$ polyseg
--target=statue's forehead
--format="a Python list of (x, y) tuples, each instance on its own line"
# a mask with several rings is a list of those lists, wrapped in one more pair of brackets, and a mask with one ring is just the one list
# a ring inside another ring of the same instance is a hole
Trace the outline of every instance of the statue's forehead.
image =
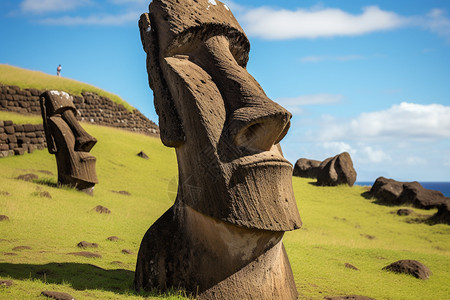
[(248, 56), (249, 42), (243, 30), (228, 7), (223, 3), (218, 0), (153, 0), (150, 4), (149, 8), (150, 16), (152, 20), (152, 26), (155, 26), (158, 33), (159, 46), (162, 51), (166, 51), (167, 49), (176, 47), (176, 43), (180, 44), (199, 32), (203, 31), (208, 33), (208, 35), (215, 34), (220, 34), (229, 36), (231, 41), (241, 47), (246, 48)]

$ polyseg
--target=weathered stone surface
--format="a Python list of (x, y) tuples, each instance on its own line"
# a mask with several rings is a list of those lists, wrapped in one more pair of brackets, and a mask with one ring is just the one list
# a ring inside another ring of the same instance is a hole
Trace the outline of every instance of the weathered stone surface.
[(382, 177), (378, 177), (372, 186), (370, 192), (369, 192), (373, 197), (377, 198), (380, 202), (387, 203), (394, 205), (400, 204), (398, 198), (403, 190), (403, 182), (399, 182), (392, 179)]
[(398, 209), (396, 213), (397, 215), (402, 216), (407, 216), (412, 214), (413, 212), (414, 214), (414, 211), (410, 209)]
[(383, 270), (386, 270), (397, 273), (402, 273), (411, 275), (419, 279), (423, 279), (424, 280), (429, 278), (432, 274), (432, 273), (429, 268), (424, 265), (421, 263), (415, 260), (399, 260), (383, 268)]
[(88, 194), (92, 195), (96, 183), (98, 183), (95, 168), (96, 158), (89, 153), (93, 146), (96, 144), (97, 140), (86, 132), (80, 125), (75, 117), (77, 112), (70, 96), (66, 93), (57, 91), (47, 91), (40, 96), (41, 111), (49, 153), (54, 154), (56, 158), (58, 171), (58, 184), (72, 186)]
[(41, 295), (46, 297), (48, 298), (60, 300), (75, 300), (75, 298), (69, 294), (67, 293), (52, 291), (43, 291), (42, 290)]
[(334, 186), (342, 184), (346, 184), (352, 187), (356, 180), (357, 174), (353, 166), (353, 162), (348, 152), (344, 152), (336, 156), (323, 161), (320, 166), (320, 169), (317, 176), (317, 184), (323, 186)]
[(403, 183), (403, 190), (401, 194), (398, 199), (399, 203), (404, 204), (411, 204), (415, 207), (420, 208), (429, 209), (438, 207), (441, 204), (445, 203), (446, 198), (440, 191), (425, 189), (420, 183), (416, 182)]
[(320, 161), (303, 158), (299, 158), (301, 159), (298, 159), (294, 166), (293, 176), (296, 176), (306, 178), (310, 178), (317, 179), (318, 174), (320, 170), (321, 161), (320, 163)]
[(36, 180), (39, 178), (36, 174), (30, 173), (26, 174), (23, 174), (18, 176), (16, 179), (27, 181), (31, 181)]
[(149, 159), (149, 158), (146, 153), (145, 153), (142, 151), (138, 153), (137, 156), (138, 156), (145, 159)]
[(449, 213), (450, 205), (450, 199), (449, 199), (444, 203), (440, 204), (438, 207), (438, 212), (436, 213), (429, 219), (430, 223), (435, 224), (440, 224), (438, 223), (446, 224), (450, 225), (450, 211)]
[(12, 280), (11, 280), (0, 280), (0, 286), (9, 287), (15, 284), (14, 283)]
[(373, 185), (369, 193), (379, 201), (380, 203), (388, 205), (397, 205), (412, 204), (414, 207), (428, 209), (435, 208), (442, 204), (446, 203), (448, 200), (441, 192), (424, 188), (419, 182), (400, 182), (392, 179), (388, 179), (380, 176)]
[(103, 206), (99, 205), (97, 206), (92, 210), (94, 210), (99, 213), (104, 214), (109, 214), (112, 212), (107, 208)]
[(292, 167), (283, 156), (279, 143), (286, 134), (290, 125), (291, 114), (268, 98), (260, 86), (246, 70), (250, 43), (227, 6), (219, 1), (197, 0), (154, 0), (149, 7), (149, 14), (142, 14), (139, 24), (142, 42), (147, 55), (147, 67), (150, 85), (155, 95), (155, 107), (159, 117), (161, 141), (167, 146), (176, 148), (180, 184), (175, 204), (151, 226), (141, 242), (135, 274), (135, 289), (140, 290), (167, 289), (171, 287), (182, 288), (202, 299), (297, 299), (298, 295), (289, 262), (282, 243), (283, 232), (300, 228), (301, 222), (292, 188)]
[(82, 248), (98, 248), (98, 244), (96, 243), (91, 243), (86, 241), (82, 241), (77, 244), (77, 247)]
[(356, 270), (360, 270), (358, 268), (353, 265), (349, 263), (345, 263), (344, 266), (349, 269)]

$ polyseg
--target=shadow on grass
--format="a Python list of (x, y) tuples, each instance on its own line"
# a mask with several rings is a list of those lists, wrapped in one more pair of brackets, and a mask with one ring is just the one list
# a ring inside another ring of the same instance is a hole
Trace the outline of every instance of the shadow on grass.
[(171, 298), (177, 295), (181, 299), (192, 299), (187, 296), (185, 291), (172, 288), (165, 292), (166, 293), (155, 290), (148, 292), (135, 292), (133, 286), (134, 272), (129, 270), (121, 269), (108, 270), (91, 264), (69, 263), (50, 263), (42, 265), (24, 264), (0, 263), (0, 277), (8, 277), (18, 280), (39, 280), (44, 283), (55, 284), (69, 284), (74, 290), (96, 290), (109, 291), (118, 294), (148, 297)]
[(103, 269), (97, 266), (89, 264), (71, 263), (50, 263), (42, 265), (24, 264), (0, 263), (0, 276), (4, 277), (8, 276), (15, 279), (19, 280), (36, 279), (46, 283), (57, 284), (70, 284), (75, 290), (95, 289), (115, 292), (116, 293), (130, 293), (133, 284), (134, 272), (122, 269), (110, 270)]

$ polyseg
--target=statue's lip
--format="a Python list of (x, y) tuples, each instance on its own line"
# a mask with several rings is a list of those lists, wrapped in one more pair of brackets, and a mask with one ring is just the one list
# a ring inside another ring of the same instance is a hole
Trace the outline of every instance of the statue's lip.
[(250, 156), (243, 157), (233, 161), (238, 167), (252, 167), (272, 165), (281, 165), (286, 166), (291, 168), (293, 167), (291, 163), (283, 157), (281, 156), (276, 156), (272, 154), (264, 152), (262, 153)]

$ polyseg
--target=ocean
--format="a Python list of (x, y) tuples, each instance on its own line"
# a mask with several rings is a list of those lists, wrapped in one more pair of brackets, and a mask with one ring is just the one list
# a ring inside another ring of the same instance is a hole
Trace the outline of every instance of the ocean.
[[(433, 190), (437, 190), (441, 192), (447, 197), (450, 197), (450, 182), (420, 182), (420, 183), (424, 188)], [(362, 186), (372, 186), (374, 182), (362, 181), (358, 182), (358, 181), (354, 184)]]

